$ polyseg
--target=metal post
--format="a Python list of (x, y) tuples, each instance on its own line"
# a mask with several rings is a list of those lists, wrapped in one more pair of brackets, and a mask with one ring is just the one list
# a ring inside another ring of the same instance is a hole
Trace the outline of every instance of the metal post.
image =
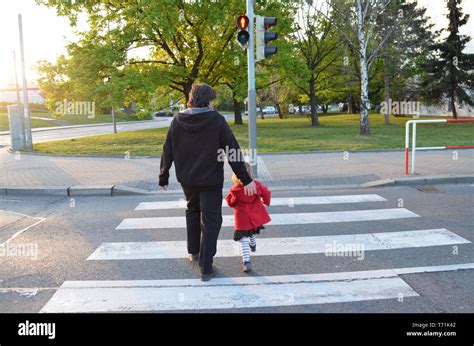
[(409, 145), (410, 127), (411, 121), (407, 121), (405, 125), (406, 126), (405, 133), (405, 173), (407, 177), (409, 174)]
[(18, 80), (17, 70), (16, 59), (16, 54), (14, 50), (13, 52), (14, 65), (15, 81), (15, 85), (17, 101), (17, 105), (19, 109), (21, 108), (20, 91)]
[(249, 137), (250, 165), (251, 165), (254, 178), (258, 178), (257, 161), (256, 125), (256, 98), (255, 75), (255, 36), (254, 27), (255, 23), (254, 4), (254, 0), (247, 0), (247, 16), (249, 19), (249, 23), (248, 30), (250, 34), (248, 48), (248, 115)]
[(416, 132), (417, 124), (415, 121), (413, 124), (412, 143), (412, 174), (415, 174), (415, 164), (416, 146)]
[(115, 110), (113, 104), (111, 110), (111, 111), (113, 123), (114, 132), (116, 135), (117, 131), (117, 127), (115, 115)]
[(23, 84), (23, 98), (24, 126), (26, 146), (26, 150), (32, 150), (32, 137), (30, 120), (29, 103), (28, 99), (27, 80), (25, 70), (25, 59), (23, 41), (22, 16), (21, 14), (18, 14), (19, 28), (20, 49), (21, 57), (22, 70)]

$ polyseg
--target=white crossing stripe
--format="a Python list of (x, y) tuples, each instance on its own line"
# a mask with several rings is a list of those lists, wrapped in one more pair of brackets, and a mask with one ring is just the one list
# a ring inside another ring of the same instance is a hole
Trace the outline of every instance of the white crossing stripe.
[[(330, 223), (364, 221), (384, 220), (419, 217), (420, 216), (404, 208), (394, 208), (392, 209), (358, 210), (354, 211), (323, 212), (313, 213), (289, 213), (271, 214), (272, 221), (268, 225), (290, 225), (307, 224)], [(186, 228), (186, 221), (185, 217), (158, 217), (156, 218), (128, 218), (123, 220), (116, 229), (118, 230), (151, 229)], [(222, 227), (227, 227), (234, 226), (234, 215), (224, 215)]]
[(382, 299), (396, 299), (400, 294), (404, 297), (419, 296), (416, 292), (399, 277), (365, 279), (348, 281), (316, 282), (280, 282), (278, 277), (266, 277), (264, 283), (247, 285), (199, 286), (180, 286), (172, 287), (162, 286), (160, 282), (156, 280), (155, 285), (138, 286), (133, 282), (125, 283), (125, 287), (109, 287), (107, 282), (101, 287), (60, 288), (40, 312), (47, 313), (115, 312), (127, 312), (222, 309), (251, 308), (349, 302)]
[[(448, 245), (469, 243), (471, 242), (445, 229), (431, 229), (423, 230), (379, 233), (301, 237), (279, 238), (258, 238), (257, 243), (258, 251), (251, 256), (289, 255), (325, 253), (329, 256), (336, 256), (340, 253), (350, 253), (349, 255), (363, 259), (364, 251), (398, 249)], [(131, 242), (103, 243), (89, 256), (88, 260), (121, 260), (154, 259), (184, 258), (186, 251), (186, 241), (166, 241), (162, 242)], [(216, 257), (231, 257), (240, 255), (240, 243), (230, 240), (219, 240)]]
[(106, 281), (66, 281), (40, 311), (44, 313), (56, 313), (154, 311), (164, 311), (249, 308), (333, 303), (414, 297), (419, 295), (398, 275), (432, 272), (450, 271), (466, 269), (474, 269), (474, 263), (449, 265), (350, 272), (295, 275), (217, 278), (207, 282), (202, 282), (198, 279), (170, 280)]
[[(299, 197), (277, 198), (272, 198), (271, 202), (271, 206), (289, 206), (289, 207), (301, 205), (313, 205), (334, 204), (357, 203), (386, 201), (386, 199), (376, 194), (364, 194), (362, 195), (351, 195), (331, 196)], [(156, 210), (177, 209), (186, 208), (186, 203), (185, 199), (179, 199), (181, 200), (154, 202), (141, 202), (135, 210), (137, 211), (144, 210)], [(228, 207), (227, 202), (224, 199), (221, 206)]]

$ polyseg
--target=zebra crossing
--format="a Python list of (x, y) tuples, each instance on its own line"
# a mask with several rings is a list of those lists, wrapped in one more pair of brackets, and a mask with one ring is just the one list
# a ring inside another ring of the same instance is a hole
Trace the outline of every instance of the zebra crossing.
[[(231, 277), (217, 277), (208, 282), (201, 282), (198, 278), (150, 280), (65, 281), (40, 311), (49, 313), (114, 312), (184, 311), (274, 307), (366, 301), (404, 297), (418, 297), (418, 293), (403, 280), (400, 275), (468, 269), (474, 269), (474, 263), (464, 263), (437, 266), (403, 267), (374, 270), (267, 276), (263, 275)], [(273, 198), (270, 210), (272, 221), (269, 225), (284, 225), (288, 226), (330, 224), (373, 222), (379, 229), (375, 232), (367, 233), (258, 238), (258, 252), (251, 254), (258, 259), (270, 256), (293, 256), (317, 254), (324, 254), (329, 257), (341, 250), (360, 251), (362, 257), (366, 252), (431, 247), (436, 248), (441, 246), (467, 244), (471, 242), (445, 228), (427, 229), (414, 229), (384, 232), (384, 222), (392, 220), (399, 221), (421, 218), (421, 216), (405, 208), (364, 209), (364, 203), (387, 202), (384, 197), (374, 194)], [(98, 261), (181, 259), (186, 255), (186, 240), (176, 241), (112, 242), (100, 244), (87, 259), (87, 263)], [(160, 230), (185, 228), (185, 218), (174, 216), (126, 218), (114, 229), (117, 234), (126, 230), (138, 233), (144, 230), (160, 232)], [(146, 211), (177, 210), (185, 208), (184, 200), (140, 202), (134, 211)], [(230, 239), (220, 239), (216, 258), (241, 256), (239, 244)], [(352, 210), (327, 212), (317, 211), (319, 205), (348, 205)], [(311, 208), (312, 212), (274, 212), (273, 207), (289, 206), (296, 211), (299, 206)], [(233, 215), (224, 215), (223, 227), (233, 227)]]

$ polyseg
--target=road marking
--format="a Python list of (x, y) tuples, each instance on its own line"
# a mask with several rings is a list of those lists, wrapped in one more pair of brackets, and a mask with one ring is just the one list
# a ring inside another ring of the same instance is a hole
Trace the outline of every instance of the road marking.
[(203, 282), (198, 279), (164, 280), (106, 281), (66, 281), (39, 312), (47, 313), (102, 312), (125, 311), (150, 311), (243, 308), (300, 305), (412, 297), (419, 295), (398, 276), (401, 275), (440, 272), (474, 269), (474, 263), (461, 264), (348, 272), (292, 275), (221, 278), (215, 278), (208, 282)]
[[(422, 230), (395, 232), (305, 237), (275, 238), (258, 238), (258, 251), (251, 256), (292, 255), (325, 253), (329, 256), (345, 255), (364, 258), (363, 251), (398, 249), (448, 245), (469, 243), (471, 242), (445, 229)], [(165, 241), (163, 242), (135, 242), (103, 243), (89, 256), (88, 260), (123, 260), (184, 258), (186, 251), (186, 241)], [(240, 256), (240, 243), (230, 240), (219, 240), (216, 257), (227, 257)]]
[[(271, 202), (271, 206), (287, 206), (310, 205), (335, 204), (354, 203), (387, 201), (386, 199), (376, 194), (365, 194), (363, 195), (319, 196), (315, 197), (300, 197), (278, 198), (272, 198)], [(145, 210), (154, 210), (177, 209), (186, 208), (186, 201), (183, 199), (175, 201), (149, 202), (140, 203), (136, 209), (136, 211)], [(224, 207), (229, 207), (224, 199), (222, 205)]]
[(251, 308), (333, 303), (383, 299), (395, 299), (399, 297), (413, 297), (419, 295), (399, 277), (367, 279), (346, 281), (312, 282), (302, 282), (290, 283), (280, 282), (278, 278), (266, 277), (263, 283), (254, 285), (194, 286), (170, 287), (160, 287), (160, 282), (156, 282), (157, 286), (140, 287), (135, 286), (130, 282), (131, 286), (112, 288), (108, 287), (82, 288), (60, 288), (41, 311), (46, 313), (103, 312), (197, 310)]
[(311, 274), (280, 275), (276, 276), (248, 276), (225, 278), (214, 278), (208, 282), (203, 282), (199, 279), (177, 279), (155, 280), (116, 280), (94, 281), (65, 281), (58, 289), (71, 288), (69, 289), (82, 288), (115, 288), (138, 287), (175, 287), (215, 286), (250, 285), (271, 284), (277, 281), (280, 283), (307, 283), (325, 281), (335, 281), (363, 279), (384, 278), (395, 277), (401, 275), (467, 270), (474, 269), (474, 263), (463, 263), (446, 265), (413, 267), (408, 267), (362, 271), (334, 272)]
[[(352, 211), (327, 212), (311, 213), (291, 213), (271, 214), (272, 221), (268, 225), (290, 225), (307, 224), (330, 223), (364, 221), (384, 220), (395, 219), (420, 217), (420, 216), (404, 208), (395, 208), (391, 209), (360, 210)], [(186, 228), (186, 221), (185, 217), (158, 217), (156, 218), (128, 218), (123, 220), (116, 229), (118, 230), (151, 229)], [(224, 215), (222, 227), (227, 227), (234, 226), (234, 215)]]
[(29, 216), (29, 215), (11, 211), (4, 210), (0, 210), (0, 213), (9, 213), (20, 216), (35, 220), (39, 220), (34, 223), (18, 231), (12, 235), (12, 236), (2, 243), (0, 243), (0, 248), (3, 247), (11, 241), (26, 231), (35, 226), (45, 221), (46, 219), (47, 218)]
[(0, 212), (8, 213), (17, 215), (33, 219), (44, 219), (40, 217), (38, 217), (30, 216), (26, 214), (21, 213), (7, 210), (0, 210)]
[(257, 157), (258, 171), (259, 175), (259, 179), (264, 182), (269, 182), (273, 181), (273, 178), (270, 172), (264, 162), (260, 155)]

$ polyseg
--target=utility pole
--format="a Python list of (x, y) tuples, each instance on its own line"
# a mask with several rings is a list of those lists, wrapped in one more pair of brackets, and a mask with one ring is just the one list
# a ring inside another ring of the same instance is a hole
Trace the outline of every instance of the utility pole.
[(16, 59), (16, 54), (14, 50), (13, 53), (14, 66), (15, 78), (15, 88), (16, 90), (17, 104), (19, 110), (21, 108), (20, 91), (18, 80), (17, 70)]
[(27, 84), (27, 80), (25, 70), (25, 59), (23, 41), (22, 16), (21, 14), (18, 14), (19, 28), (20, 48), (22, 69), (23, 89), (23, 111), (24, 119), (23, 117), (26, 145), (26, 150), (32, 150), (32, 138), (30, 118), (29, 106)]
[(251, 161), (250, 162), (254, 178), (258, 178), (257, 161), (256, 125), (256, 97), (255, 74), (255, 29), (254, 31), (255, 23), (254, 4), (255, 0), (247, 0), (247, 15), (249, 22), (248, 30), (250, 34), (248, 48), (248, 115), (249, 137), (249, 148)]

